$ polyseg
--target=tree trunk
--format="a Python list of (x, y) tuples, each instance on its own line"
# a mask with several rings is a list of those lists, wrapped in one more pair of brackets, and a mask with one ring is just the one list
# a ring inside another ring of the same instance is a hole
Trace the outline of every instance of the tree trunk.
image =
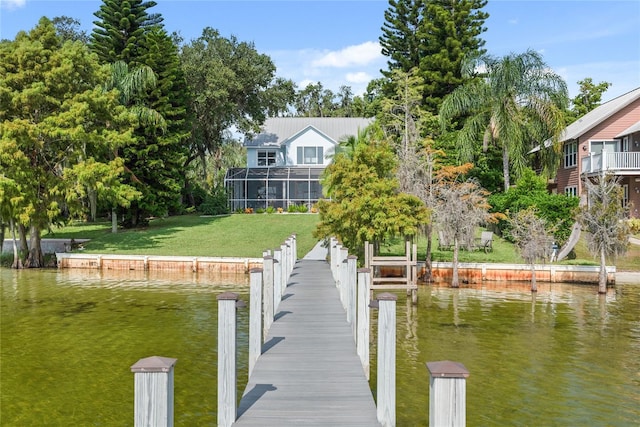
[(424, 280), (431, 283), (432, 277), (432, 263), (431, 259), (432, 245), (432, 239), (433, 227), (431, 223), (426, 226), (426, 231), (425, 233), (427, 238), (427, 242), (425, 262), (425, 271)]
[(18, 224), (19, 240), (20, 240), (19, 251), (21, 256), (22, 256), (28, 252), (29, 248), (27, 241), (27, 234), (25, 226), (22, 224)]
[(505, 193), (510, 187), (510, 183), (509, 162), (509, 156), (508, 151), (506, 145), (503, 145), (503, 166), (504, 188)]
[(117, 211), (116, 207), (113, 207), (111, 213), (112, 233), (117, 233)]
[(536, 277), (535, 264), (531, 263), (533, 264), (530, 264), (531, 268), (531, 292), (537, 292), (537, 286)]
[(88, 199), (90, 208), (90, 219), (91, 223), (96, 221), (97, 211), (97, 192), (95, 188), (88, 187), (87, 190)]
[(15, 228), (16, 228), (14, 219), (10, 219), (10, 231), (12, 235), (13, 257), (13, 262), (11, 268), (18, 269), (23, 268), (23, 264), (20, 255), (17, 242)]
[(2, 253), (3, 245), (4, 245), (5, 235), (6, 224), (2, 221), (0, 219), (0, 254)]
[(599, 282), (599, 286), (598, 293), (602, 294), (606, 294), (607, 285), (607, 281), (606, 262), (605, 249), (601, 247), (600, 252), (600, 261)]
[(44, 259), (41, 247), (41, 242), (40, 231), (37, 227), (32, 225), (30, 228), (30, 243), (29, 254), (25, 264), (25, 268), (39, 268), (44, 267)]
[(451, 287), (455, 288), (459, 288), (458, 265), (459, 243), (457, 237), (455, 237), (454, 240), (453, 263), (452, 261), (452, 280)]

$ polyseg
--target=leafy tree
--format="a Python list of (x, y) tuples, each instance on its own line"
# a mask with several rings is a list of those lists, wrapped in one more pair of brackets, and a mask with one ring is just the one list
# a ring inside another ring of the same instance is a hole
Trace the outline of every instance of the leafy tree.
[(626, 220), (629, 210), (628, 206), (623, 206), (623, 189), (618, 183), (618, 179), (612, 174), (584, 180), (587, 197), (587, 204), (581, 207), (578, 212), (578, 220), (585, 232), (589, 250), (595, 257), (599, 257), (600, 264), (598, 293), (602, 294), (606, 293), (607, 278), (606, 269), (606, 257), (614, 257), (624, 254), (627, 250), (630, 231), (628, 222)]
[(578, 82), (580, 91), (578, 95), (570, 101), (572, 108), (568, 111), (567, 119), (569, 123), (573, 122), (599, 106), (601, 102), (602, 95), (612, 84), (608, 82), (601, 82), (597, 84), (593, 83), (592, 78), (586, 78)]
[(130, 123), (118, 101), (116, 92), (104, 92), (99, 84), (106, 80), (108, 71), (99, 65), (96, 58), (82, 42), (61, 41), (51, 21), (43, 17), (30, 33), (20, 32), (14, 41), (0, 44), (0, 113), (0, 170), (17, 185), (22, 199), (13, 215), (18, 221), (18, 228), (28, 226), (31, 239), (26, 267), (39, 267), (44, 264), (40, 241), (41, 231), (63, 219), (63, 215), (77, 215), (83, 210), (73, 181), (65, 178), (64, 170), (77, 164), (90, 151), (112, 151), (131, 142)]
[(482, 9), (486, 4), (486, 0), (425, 1), (417, 0), (389, 0), (389, 7), (384, 13), (385, 20), (379, 40), (382, 47), (382, 54), (388, 57), (388, 71), (383, 71), (386, 77), (391, 77), (391, 73), (397, 69), (407, 72), (414, 68), (418, 68), (424, 81), (422, 106), (433, 114), (437, 114), (442, 99), (465, 80), (465, 76), (461, 73), (461, 64), (464, 56), (485, 54), (483, 47), (484, 41), (478, 37), (486, 30), (483, 25), (488, 16)]
[(510, 235), (524, 260), (530, 265), (531, 275), (531, 292), (537, 292), (535, 265), (537, 261), (544, 261), (550, 257), (554, 240), (552, 235), (547, 229), (548, 225), (545, 223), (544, 219), (538, 216), (533, 208), (528, 208), (519, 211), (509, 218), (510, 228)]
[[(227, 39), (221, 36), (218, 31), (211, 28), (205, 28), (200, 37), (183, 46), (180, 54), (187, 83), (191, 93), (190, 110), (194, 117), (193, 126), (189, 140), (190, 156), (186, 159), (185, 167), (198, 158), (200, 160), (202, 173), (206, 174), (207, 157), (212, 156), (218, 164), (227, 135), (230, 129), (234, 127), (242, 133), (257, 132), (267, 115), (276, 115), (280, 112), (286, 110), (287, 104), (293, 100), (293, 82), (275, 78), (275, 66), (269, 57), (256, 51), (253, 43), (241, 42), (234, 37)], [(205, 174), (203, 181), (207, 181)]]
[(76, 19), (66, 16), (52, 18), (52, 24), (56, 27), (56, 34), (64, 41), (80, 41), (86, 44), (90, 41), (89, 37), (85, 31), (80, 29), (80, 22)]
[[(568, 100), (566, 84), (561, 77), (552, 72), (537, 52), (529, 50), (521, 54), (510, 54), (498, 59), (488, 55), (469, 59), (464, 65), (464, 75), (470, 78), (468, 82), (454, 90), (444, 101), (440, 109), (440, 119), (443, 127), (447, 126), (452, 118), (468, 116), (458, 136), (458, 145), (464, 160), (471, 160), (480, 147), (486, 151), (490, 144), (495, 144), (502, 149), (502, 165), (505, 191), (509, 190), (511, 169), (519, 175), (527, 166), (527, 154), (536, 144), (551, 138), (555, 142), (554, 147), (559, 150), (558, 138), (565, 126), (563, 111), (566, 107)], [(486, 70), (482, 78), (471, 79), (480, 68)]]
[(313, 235), (318, 238), (337, 237), (349, 249), (362, 256), (364, 241), (381, 242), (396, 236), (412, 236), (416, 234), (419, 226), (427, 222), (429, 218), (428, 212), (420, 199), (398, 191), (398, 183), (394, 175), (396, 160), (389, 144), (384, 141), (379, 134), (370, 134), (371, 138), (367, 144), (358, 144), (350, 157), (341, 152), (336, 155), (332, 164), (326, 168), (323, 182), (325, 191), (332, 200), (320, 200), (318, 203), (320, 222)]
[[(0, 219), (3, 228), (0, 240), (1, 245), (4, 241), (4, 226), (5, 222), (9, 224), (9, 231), (12, 237), (13, 261), (11, 268), (22, 268), (22, 260), (19, 254), (19, 250), (16, 238), (16, 234), (17, 226), (16, 221), (18, 213), (25, 198), (20, 193), (20, 187), (15, 180), (5, 177), (4, 174), (0, 174)], [(5, 163), (2, 158), (2, 154), (0, 154), (0, 162)]]
[(152, 27), (161, 23), (163, 19), (159, 14), (149, 14), (146, 10), (157, 5), (156, 1), (130, 0), (103, 0), (99, 10), (93, 14), (99, 20), (93, 21), (94, 27), (91, 36), (91, 47), (97, 53), (101, 63), (113, 63), (120, 60), (131, 66), (141, 64), (140, 60), (142, 45), (146, 32)]

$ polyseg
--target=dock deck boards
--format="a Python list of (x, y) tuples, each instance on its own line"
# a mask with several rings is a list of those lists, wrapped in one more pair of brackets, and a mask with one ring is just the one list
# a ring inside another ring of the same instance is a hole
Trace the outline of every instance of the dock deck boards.
[(263, 353), (257, 361), (238, 408), (238, 418), (234, 426), (378, 426), (375, 402), (356, 351), (356, 345), (328, 265), (324, 260), (298, 260), (292, 274), (283, 299), (276, 311), (275, 320), (263, 345)]

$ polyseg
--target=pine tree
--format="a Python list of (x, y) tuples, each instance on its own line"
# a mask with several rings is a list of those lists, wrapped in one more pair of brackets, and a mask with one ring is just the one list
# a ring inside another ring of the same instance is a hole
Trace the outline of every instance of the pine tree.
[(443, 98), (464, 82), (461, 67), (463, 58), (473, 55), (482, 55), (487, 51), (482, 48), (486, 42), (479, 37), (487, 29), (482, 26), (489, 15), (481, 10), (486, 4), (487, 0), (468, 0), (446, 1), (427, 1), (421, 34), (425, 49), (424, 54), (420, 59), (419, 67), (425, 83), (424, 90), (424, 108), (436, 114)]
[(135, 133), (137, 142), (122, 149), (120, 154), (125, 160), (125, 168), (129, 173), (130, 181), (143, 195), (140, 200), (132, 204), (126, 215), (128, 225), (136, 226), (144, 222), (145, 218), (151, 215), (165, 215), (178, 209), (181, 191), (184, 185), (184, 176), (181, 172), (188, 156), (186, 141), (190, 127), (186, 110), (188, 94), (185, 78), (181, 68), (177, 47), (161, 25), (162, 17), (157, 14), (150, 14), (146, 11), (157, 4), (153, 1), (131, 0), (103, 0), (103, 4), (95, 15), (102, 20), (95, 23), (97, 27), (92, 34), (92, 48), (103, 62), (114, 63), (121, 60), (133, 76), (137, 69), (148, 67), (155, 75), (155, 85), (132, 94), (125, 102), (133, 111), (151, 111), (162, 119), (154, 123), (147, 122), (140, 115)]
[(382, 72), (389, 78), (393, 70), (398, 68), (407, 73), (417, 66), (420, 70), (420, 76), (424, 79), (423, 108), (436, 115), (442, 99), (456, 87), (464, 82), (461, 70), (463, 57), (486, 53), (482, 48), (485, 42), (478, 36), (487, 29), (482, 26), (489, 15), (481, 10), (486, 4), (487, 0), (389, 0), (390, 7), (385, 13), (385, 22), (382, 28), (383, 34), (380, 38), (383, 54), (388, 57), (389, 72)]
[(149, 28), (162, 22), (162, 17), (158, 14), (148, 14), (146, 10), (158, 4), (154, 1), (132, 0), (104, 0), (99, 10), (93, 14), (99, 19), (93, 22), (95, 26), (91, 35), (91, 45), (102, 63), (112, 63), (121, 60), (130, 65), (136, 64), (140, 54), (139, 49), (145, 34)]

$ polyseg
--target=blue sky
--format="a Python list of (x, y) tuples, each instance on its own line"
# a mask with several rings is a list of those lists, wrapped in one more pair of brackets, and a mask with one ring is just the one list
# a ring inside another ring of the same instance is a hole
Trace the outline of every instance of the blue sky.
[[(233, 35), (240, 41), (253, 42), (258, 52), (269, 55), (277, 66), (277, 76), (293, 79), (301, 88), (309, 82), (321, 82), (324, 87), (337, 91), (341, 85), (351, 86), (355, 94), (360, 94), (371, 79), (379, 77), (379, 70), (386, 67), (386, 58), (381, 55), (378, 40), (388, 4), (386, 0), (317, 1), (295, 0), (284, 1), (156, 0), (158, 5), (148, 11), (162, 14), (167, 32), (178, 32), (187, 40), (197, 38), (205, 27), (217, 29), (225, 38)], [(488, 30), (482, 35), (488, 53), (497, 56), (533, 49), (541, 53), (547, 64), (567, 82), (571, 98), (578, 93), (578, 81), (590, 76), (596, 82), (607, 81), (613, 84), (603, 97), (606, 101), (640, 86), (640, 0), (599, 0), (548, 1), (490, 0), (484, 10), (491, 15), (485, 24)], [(78, 19), (87, 33), (92, 29), (93, 13), (99, 9), (101, 1), (91, 0), (62, 1), (58, 0), (0, 0), (0, 38), (13, 39), (18, 31), (32, 29), (41, 16), (55, 17), (65, 15)]]

